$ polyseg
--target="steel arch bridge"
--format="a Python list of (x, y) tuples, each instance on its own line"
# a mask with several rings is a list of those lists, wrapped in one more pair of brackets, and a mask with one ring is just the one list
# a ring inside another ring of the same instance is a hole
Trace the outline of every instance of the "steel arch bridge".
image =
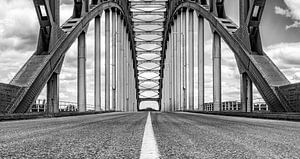
[[(47, 86), (47, 108), (50, 113), (59, 112), (59, 76), (66, 53), (76, 39), (78, 43), (78, 91), (77, 95), (79, 111), (82, 112), (86, 111), (86, 74), (85, 70), (86, 60), (86, 34), (91, 21), (95, 19), (95, 111), (101, 110), (101, 49), (105, 48), (105, 110), (130, 111), (139, 110), (139, 104), (144, 101), (157, 101), (162, 109), (166, 111), (186, 110), (194, 107), (194, 57), (198, 55), (199, 88), (198, 95), (198, 109), (204, 111), (204, 18), (209, 22), (213, 36), (213, 89), (214, 111), (221, 111), (221, 38), (225, 41), (234, 53), (241, 77), (241, 94), (242, 112), (251, 111), (253, 97), (252, 89), (253, 83), (273, 112), (300, 112), (300, 84), (291, 84), (283, 74), (262, 49), (259, 25), (264, 9), (266, 0), (240, 0), (240, 25), (235, 24), (227, 15), (224, 6), (224, 0), (116, 0), (74, 0), (74, 7), (73, 14), (64, 24), (60, 26), (59, 0), (33, 0), (40, 25), (39, 37), (36, 51), (10, 82), (9, 84), (0, 84), (0, 113), (26, 113), (37, 98), (44, 87)], [(105, 29), (105, 39), (101, 39), (101, 29)], [(101, 20), (105, 17), (105, 26), (101, 26)], [(105, 47), (101, 46), (101, 40), (105, 40)], [(198, 33), (195, 37), (194, 31)]]

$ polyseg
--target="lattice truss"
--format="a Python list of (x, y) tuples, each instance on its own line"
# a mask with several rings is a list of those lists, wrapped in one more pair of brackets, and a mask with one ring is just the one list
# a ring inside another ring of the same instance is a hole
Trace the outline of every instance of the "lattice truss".
[(145, 0), (130, 0), (130, 9), (131, 7), (134, 34), (137, 56), (138, 81), (139, 89), (139, 99), (159, 99), (159, 91), (161, 78), (160, 74), (161, 66), (161, 56), (164, 26), (166, 8), (166, 4), (167, 0), (151, 0), (153, 1)]

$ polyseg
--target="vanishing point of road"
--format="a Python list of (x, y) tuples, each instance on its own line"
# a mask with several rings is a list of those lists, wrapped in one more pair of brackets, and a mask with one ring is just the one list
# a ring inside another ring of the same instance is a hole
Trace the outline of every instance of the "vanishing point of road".
[(300, 122), (295, 122), (246, 118), (185, 113), (138, 112), (140, 113), (112, 113), (93, 115), (28, 120), (0, 122), (0, 158), (107, 158), (167, 158), (226, 158), (231, 159), (254, 158), (252, 159), (265, 158), (300, 158)]

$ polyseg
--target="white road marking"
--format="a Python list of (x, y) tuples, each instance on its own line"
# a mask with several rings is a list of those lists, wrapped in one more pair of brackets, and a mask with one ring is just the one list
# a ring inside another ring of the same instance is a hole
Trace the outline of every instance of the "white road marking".
[(159, 153), (157, 145), (155, 138), (153, 129), (152, 124), (150, 112), (148, 114), (147, 120), (145, 125), (145, 129), (143, 139), (141, 151), (140, 159), (159, 159)]

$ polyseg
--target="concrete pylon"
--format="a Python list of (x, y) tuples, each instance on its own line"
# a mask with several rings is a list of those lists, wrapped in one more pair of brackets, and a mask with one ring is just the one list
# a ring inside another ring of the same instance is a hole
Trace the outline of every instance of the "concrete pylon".
[(105, 111), (109, 111), (110, 109), (110, 38), (111, 34), (110, 29), (110, 10), (105, 10)]
[(188, 31), (189, 33), (188, 46), (189, 44), (188, 51), (188, 60), (189, 66), (188, 64), (189, 76), (189, 95), (188, 93), (189, 101), (189, 108), (190, 110), (194, 110), (194, 56), (195, 52), (194, 45), (195, 40), (194, 35), (194, 10), (189, 10), (188, 14), (189, 16), (189, 27)]
[(117, 38), (116, 25), (117, 15), (115, 9), (112, 9), (112, 37), (113, 35), (112, 40), (112, 110), (115, 111), (116, 109), (116, 53), (117, 49), (116, 44)]
[(123, 69), (123, 105), (126, 112), (130, 111), (128, 110), (127, 93), (127, 85), (126, 87), (127, 80), (127, 76), (128, 76), (126, 72), (127, 60), (127, 55), (129, 51), (128, 43), (127, 32), (125, 26), (124, 27), (124, 36), (123, 38), (125, 50), (124, 49), (123, 60), (123, 67), (122, 65)]
[(241, 87), (240, 85), (241, 93), (241, 108), (243, 112), (252, 112), (253, 102), (253, 85), (251, 80), (246, 73), (242, 73), (241, 76)]
[(86, 34), (87, 33), (83, 32), (79, 35), (78, 40), (78, 89), (77, 94), (78, 106), (79, 112), (85, 112), (86, 110)]
[(222, 100), (221, 99), (221, 39), (218, 33), (214, 32), (213, 35), (213, 95), (214, 111), (221, 111)]
[(204, 18), (202, 17), (198, 17), (198, 108), (200, 111), (204, 111), (204, 97), (205, 89), (204, 85), (205, 81), (204, 76)]
[(169, 53), (169, 64), (170, 62), (169, 67), (169, 73), (168, 71), (169, 77), (169, 111), (171, 112), (173, 111), (172, 106), (173, 108), (173, 100), (172, 102), (173, 98), (173, 63), (172, 59), (173, 55), (172, 56), (173, 52), (173, 46), (172, 35), (173, 37), (172, 29), (172, 25), (171, 27), (171, 31), (169, 35), (169, 47), (168, 45)]
[(174, 66), (175, 61), (174, 58), (174, 52), (175, 54), (174, 47), (174, 33), (173, 35), (174, 29), (174, 25), (173, 23), (171, 27), (170, 42), (170, 59), (171, 63), (170, 70), (170, 80), (171, 78), (170, 83), (171, 83), (170, 88), (170, 94), (171, 98), (170, 103), (170, 111), (175, 111), (175, 101), (174, 103), (175, 95), (175, 79), (174, 74), (175, 76), (174, 69), (175, 71)]
[(176, 104), (179, 111), (182, 110), (181, 107), (181, 96), (182, 98), (181, 91), (181, 83), (182, 79), (181, 74), (182, 76), (181, 70), (182, 70), (181, 53), (181, 43), (182, 39), (181, 24), (181, 15), (178, 15), (177, 22), (177, 30), (175, 35), (176, 35), (177, 46), (176, 57), (176, 61), (177, 65), (176, 70), (177, 71), (176, 76), (177, 79), (176, 84), (177, 89), (176, 92), (176, 96), (177, 104)]
[(177, 52), (176, 45), (177, 47), (176, 42), (176, 38), (175, 40), (176, 35), (174, 34), (177, 30), (177, 23), (175, 18), (174, 23), (174, 25), (172, 27), (172, 46), (173, 44), (172, 51), (172, 56), (173, 66), (172, 70), (173, 74), (173, 92), (172, 90), (173, 94), (173, 110), (176, 111), (177, 111), (177, 105), (176, 105), (177, 103), (176, 90), (177, 92), (176, 88), (177, 82), (176, 73), (177, 61), (176, 63), (177, 58), (176, 60), (177, 53), (176, 50)]
[(253, 84), (250, 78), (249, 77), (248, 75), (247, 80), (247, 112), (252, 112), (253, 110)]
[(49, 80), (47, 84), (47, 113), (58, 113), (59, 111), (59, 74), (55, 73), (54, 73)]
[(187, 101), (188, 103), (187, 94), (187, 82), (188, 84), (187, 77), (187, 46), (188, 34), (187, 23), (188, 15), (186, 10), (183, 10), (182, 15), (182, 33), (183, 33), (181, 46), (182, 46), (182, 60), (183, 65), (182, 70), (182, 75), (183, 81), (182, 85), (183, 97), (182, 95), (183, 101), (182, 100), (183, 107), (183, 111), (186, 111), (187, 109)]
[(95, 111), (101, 111), (101, 17), (99, 16), (98, 15), (95, 19), (95, 80), (95, 84), (94, 99)]
[[(173, 60), (172, 62), (173, 54), (172, 56), (173, 52), (172, 54), (173, 48), (173, 44), (172, 37), (169, 42), (169, 48), (168, 46), (169, 52), (169, 73), (168, 71), (169, 75), (168, 74), (169, 78), (169, 111), (172, 112), (173, 110), (173, 82), (174, 84), (173, 79)], [(171, 32), (169, 36), (172, 36), (172, 34)]]
[(121, 25), (120, 40), (121, 38), (120, 50), (121, 48), (120, 53), (120, 88), (121, 86), (120, 91), (120, 99), (119, 99), (120, 101), (121, 111), (125, 111), (124, 96), (124, 88), (125, 90), (124, 85), (124, 56), (126, 49), (126, 44), (124, 40), (125, 40), (125, 31), (124, 22), (122, 19)]
[[(126, 55), (125, 70), (125, 83), (126, 89), (124, 90), (126, 90), (125, 94), (126, 100), (126, 106), (129, 107), (133, 107), (128, 104), (130, 104), (129, 101), (129, 92), (130, 94), (129, 85), (129, 78), (130, 80), (129, 75), (130, 77), (129, 70), (129, 60), (132, 60), (129, 58), (130, 52), (129, 50), (125, 55)], [(129, 47), (128, 34), (126, 34), (127, 47)], [(134, 111), (133, 108), (132, 111)]]
[(122, 44), (121, 46), (122, 41), (123, 29), (122, 31), (123, 26), (121, 16), (119, 11), (117, 14), (117, 48), (117, 89), (116, 87), (117, 95), (117, 111), (122, 111), (122, 107), (121, 103), (122, 99), (122, 91), (121, 91), (123, 86), (122, 85), (122, 67), (121, 62), (122, 64), (122, 53), (121, 51), (124, 46)]
[(170, 97), (170, 91), (169, 93), (170, 89), (169, 90), (170, 86), (170, 78), (169, 74), (170, 70), (170, 62), (169, 57), (170, 51), (169, 46), (170, 48), (170, 41), (168, 41), (167, 44), (166, 57), (165, 62), (166, 60), (165, 65), (166, 65), (165, 67), (164, 78), (165, 82), (164, 80), (165, 90), (165, 112), (170, 110), (169, 109), (170, 101), (169, 103)]

